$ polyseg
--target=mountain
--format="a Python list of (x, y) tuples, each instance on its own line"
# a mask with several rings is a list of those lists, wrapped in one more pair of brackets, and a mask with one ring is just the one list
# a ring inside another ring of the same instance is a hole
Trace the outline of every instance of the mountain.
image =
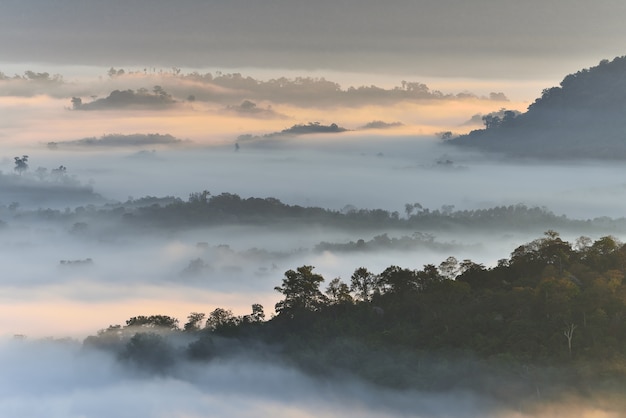
[(561, 81), (560, 86), (544, 89), (542, 96), (529, 106), (526, 112), (518, 115), (513, 112), (505, 112), (504, 117), (483, 116), (486, 128), (447, 140), (448, 144), (482, 150), (502, 153), (509, 156), (558, 159), (586, 158), (607, 159), (626, 159), (626, 55), (610, 61), (604, 59), (597, 66), (568, 75)]

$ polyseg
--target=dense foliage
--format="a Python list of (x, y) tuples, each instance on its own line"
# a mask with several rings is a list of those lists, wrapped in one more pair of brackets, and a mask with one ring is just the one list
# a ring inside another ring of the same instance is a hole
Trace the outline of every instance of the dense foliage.
[[(451, 248), (434, 241), (433, 233), (453, 232), (457, 234), (498, 230), (500, 233), (520, 231), (531, 234), (538, 234), (550, 228), (572, 234), (601, 235), (626, 231), (626, 218), (571, 219), (563, 215), (557, 215), (544, 207), (531, 207), (521, 204), (471, 210), (455, 210), (451, 204), (432, 210), (415, 203), (405, 205), (405, 213), (380, 209), (363, 209), (347, 206), (341, 210), (286, 204), (275, 198), (242, 197), (231, 193), (212, 194), (207, 191), (192, 193), (186, 201), (176, 197), (158, 197), (148, 196), (123, 202), (78, 206), (73, 209), (22, 209), (18, 203), (0, 206), (0, 221), (9, 226), (39, 220), (58, 223), (71, 232), (98, 239), (103, 236), (135, 233), (138, 229), (145, 233), (184, 231), (189, 228), (241, 225), (277, 228), (300, 229), (315, 227), (338, 228), (363, 234), (376, 233), (371, 239), (337, 243), (321, 242), (316, 249), (320, 251), (368, 251), (378, 249), (412, 249), (427, 247), (445, 250)], [(18, 175), (4, 175), (0, 174), (0, 182), (6, 190), (24, 193), (35, 187), (49, 187), (50, 181), (37, 180), (34, 176)], [(96, 202), (104, 200), (88, 187), (72, 183), (77, 193), (90, 193)], [(63, 172), (58, 187), (67, 186), (72, 179)], [(68, 200), (69, 193), (65, 192), (64, 201)]]
[[(432, 210), (417, 204), (407, 204), (405, 214), (381, 209), (362, 209), (347, 207), (340, 211), (322, 208), (286, 204), (275, 198), (242, 197), (236, 194), (224, 193), (213, 195), (207, 191), (191, 193), (187, 201), (174, 197), (145, 197), (120, 203), (112, 203), (101, 206), (80, 206), (70, 212), (48, 209), (44, 211), (46, 219), (63, 219), (70, 221), (113, 219), (122, 220), (127, 226), (174, 227), (234, 224), (287, 224), (310, 225), (321, 224), (334, 226), (376, 229), (387, 227), (412, 230), (421, 229), (459, 230), (485, 227), (526, 230), (530, 227), (545, 229), (573, 228), (583, 232), (587, 229), (626, 230), (626, 221), (622, 219), (599, 218), (591, 220), (568, 219), (563, 215), (557, 215), (545, 208), (526, 206), (522, 204), (472, 210), (454, 210), (453, 205)], [(35, 215), (24, 210), (20, 217), (25, 218)], [(0, 205), (0, 216), (4, 208)]]
[(564, 241), (555, 231), (547, 231), (543, 237), (518, 247), (509, 257), (490, 269), (466, 259), (460, 262), (451, 257), (436, 265), (429, 264), (418, 270), (391, 266), (376, 275), (362, 267), (356, 269), (347, 283), (339, 278), (332, 279), (323, 291), (324, 278), (313, 271), (313, 265), (286, 271), (281, 285), (274, 289), (284, 297), (275, 305), (276, 315), (266, 321), (263, 307), (255, 303), (250, 315), (236, 316), (228, 309), (218, 308), (208, 314), (193, 312), (181, 331), (176, 319), (161, 315), (133, 317), (124, 326), (112, 326), (87, 339), (84, 345), (116, 351), (121, 361), (131, 361), (134, 365), (165, 371), (181, 356), (191, 361), (205, 361), (246, 351), (244, 347), (255, 347), (255, 356), (261, 352), (291, 362), (312, 373), (326, 375), (341, 373), (355, 374), (379, 384), (397, 387), (443, 388), (452, 385), (470, 386), (478, 381), (493, 386), (499, 378), (524, 391), (572, 389), (581, 390), (590, 385), (626, 381), (626, 246), (610, 236), (593, 241), (582, 236), (575, 244)]

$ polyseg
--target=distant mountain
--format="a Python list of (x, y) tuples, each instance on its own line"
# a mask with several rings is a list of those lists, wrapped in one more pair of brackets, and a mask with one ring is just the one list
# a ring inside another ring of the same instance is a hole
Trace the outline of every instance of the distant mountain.
[(502, 153), (508, 156), (564, 159), (579, 158), (626, 159), (626, 55), (610, 61), (606, 60), (601, 61), (598, 66), (582, 70), (566, 76), (558, 87), (546, 88), (539, 99), (530, 105), (525, 113), (505, 112), (503, 117), (488, 115), (483, 118), (485, 128), (445, 141), (449, 144), (471, 148)]

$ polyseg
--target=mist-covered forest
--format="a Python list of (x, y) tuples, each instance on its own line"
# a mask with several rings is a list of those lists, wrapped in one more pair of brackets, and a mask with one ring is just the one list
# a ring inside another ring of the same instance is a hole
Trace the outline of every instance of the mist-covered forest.
[[(0, 159), (0, 312), (0, 363), (8, 376), (0, 381), (0, 413), (11, 410), (28, 417), (39, 415), (23, 399), (45, 398), (41, 404), (56, 416), (106, 416), (124, 409), (122, 416), (197, 416), (210, 407), (226, 416), (276, 415), (333, 416), (586, 416), (592, 412), (617, 417), (623, 409), (626, 295), (624, 288), (626, 225), (623, 204), (626, 182), (620, 159), (619, 122), (602, 132), (600, 126), (617, 117), (622, 57), (566, 77), (561, 87), (548, 89), (526, 112), (500, 92), (444, 92), (421, 83), (401, 81), (397, 86), (347, 87), (320, 77), (279, 77), (265, 80), (235, 73), (113, 68), (94, 79), (76, 79), (31, 71), (0, 78), (0, 106), (8, 117), (0, 125), (4, 147)], [(565, 128), (578, 132), (580, 148), (568, 146)], [(588, 115), (581, 130), (572, 109)], [(103, 405), (104, 398), (119, 398), (120, 405)], [(122, 395), (135, 392), (138, 404)], [(515, 140), (498, 136), (517, 131)], [(171, 405), (160, 399), (174, 393)], [(537, 156), (539, 139), (547, 144)]]
[(592, 158), (623, 160), (625, 156), (623, 111), (626, 88), (626, 57), (622, 56), (612, 60), (604, 59), (596, 66), (578, 71), (564, 77), (559, 86), (545, 88), (541, 96), (528, 106), (527, 111), (521, 114), (509, 110), (501, 115), (488, 115), (484, 116), (485, 129), (475, 130), (467, 134), (449, 140), (449, 144), (471, 147), (512, 156), (548, 159)]
[(529, 409), (547, 399), (554, 400), (574, 393), (586, 397), (597, 391), (609, 396), (621, 396), (625, 377), (623, 347), (626, 336), (622, 322), (624, 311), (623, 261), (624, 245), (609, 236), (593, 241), (582, 237), (574, 244), (562, 240), (556, 231), (547, 231), (544, 236), (519, 246), (510, 256), (491, 268), (465, 260), (459, 263), (454, 257), (413, 270), (392, 265), (377, 274), (364, 267), (356, 268), (348, 280), (327, 280), (307, 265), (286, 271), (281, 285), (274, 289), (283, 296), (274, 307), (276, 314), (267, 319), (263, 305), (253, 303), (249, 314), (236, 316), (228, 308), (218, 307), (209, 313), (195, 312), (189, 314), (185, 323), (167, 315), (137, 316), (128, 319), (124, 325), (112, 325), (85, 339), (84, 346), (114, 353), (120, 361), (150, 373), (167, 373), (179, 362), (209, 362), (231, 357), (251, 355), (269, 361), (286, 362), (324, 379), (354, 375), (382, 386), (433, 391), (450, 390), (478, 390), (506, 404), (522, 402)]

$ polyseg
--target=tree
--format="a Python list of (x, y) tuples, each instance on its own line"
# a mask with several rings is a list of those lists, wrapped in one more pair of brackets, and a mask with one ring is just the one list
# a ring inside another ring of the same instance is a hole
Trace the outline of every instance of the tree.
[(121, 354), (121, 358), (134, 362), (137, 366), (158, 371), (163, 371), (173, 365), (175, 358), (173, 349), (164, 337), (158, 334), (151, 332), (146, 333), (142, 332), (138, 332), (126, 343), (125, 351)]
[(450, 280), (454, 280), (459, 273), (460, 272), (460, 268), (458, 260), (455, 257), (451, 256), (447, 258), (447, 259), (440, 263), (438, 268), (440, 275), (446, 279)]
[(188, 321), (184, 326), (184, 331), (196, 331), (200, 329), (201, 328), (200, 324), (203, 320), (205, 317), (205, 313), (191, 312), (188, 317)]
[(418, 280), (414, 271), (408, 269), (404, 269), (394, 265), (385, 269), (379, 276), (380, 284), (385, 287), (386, 290), (392, 293), (401, 294), (407, 292), (418, 290)]
[(73, 109), (80, 109), (82, 105), (82, 99), (78, 97), (72, 97), (71, 101)]
[(489, 283), (485, 274), (485, 268), (482, 264), (476, 263), (468, 259), (464, 259), (459, 265), (459, 273), (455, 280), (467, 283), (474, 289), (485, 288)]
[(178, 319), (165, 315), (158, 315), (144, 316), (142, 315), (140, 316), (133, 317), (126, 321), (126, 326), (131, 327), (136, 326), (148, 328), (163, 328), (173, 330), (178, 330)]
[(452, 138), (453, 134), (451, 131), (445, 131), (440, 133), (440, 139), (444, 140), (444, 141), (448, 140)]
[(564, 335), (566, 338), (568, 343), (568, 347), (569, 355), (571, 358), (572, 352), (572, 340), (574, 331), (577, 326), (573, 323), (569, 323), (566, 327), (564, 331)]
[(490, 129), (496, 127), (500, 125), (501, 121), (499, 116), (487, 115), (486, 115), (482, 117), (486, 129)]
[(243, 317), (243, 322), (246, 323), (260, 323), (264, 321), (265, 319), (265, 315), (263, 306), (260, 304), (256, 303), (252, 305), (252, 313)]
[(340, 278), (334, 278), (329, 284), (327, 288), (326, 287), (326, 292), (332, 304), (351, 304), (353, 301), (352, 297), (350, 294), (350, 289), (346, 283), (342, 282)]
[(14, 157), (15, 162), (15, 166), (14, 170), (20, 174), (20, 175), (25, 171), (28, 169), (28, 156), (26, 155), (21, 156), (23, 157)]
[(209, 197), (211, 194), (209, 191), (205, 190), (201, 192), (194, 192), (189, 195), (188, 203), (202, 204), (203, 205), (208, 203)]
[(419, 212), (423, 210), (423, 206), (419, 203), (415, 202), (417, 203), (410, 204), (410, 203), (405, 204), (405, 211), (407, 215), (407, 218), (410, 218), (415, 210), (416, 210), (418, 214)]
[(188, 346), (186, 352), (190, 359), (202, 361), (211, 359), (215, 354), (215, 346), (211, 335), (207, 333), (203, 333), (198, 340), (191, 342)]
[(67, 171), (67, 167), (61, 165), (57, 168), (52, 169), (50, 173), (53, 178), (57, 181), (68, 181), (69, 177), (66, 177)]
[(205, 327), (212, 331), (220, 330), (218, 329), (236, 325), (237, 325), (238, 321), (236, 317), (233, 314), (231, 310), (221, 308), (217, 308), (210, 313), (207, 319)]
[(372, 295), (375, 291), (377, 287), (376, 284), (376, 276), (370, 272), (364, 267), (358, 267), (351, 276), (350, 290), (354, 292), (357, 299), (364, 302), (370, 301)]
[(510, 110), (506, 110), (505, 109), (503, 118), (501, 122), (501, 123), (506, 126), (512, 123), (513, 120), (517, 117), (517, 113), (514, 111)]
[(417, 282), (418, 288), (419, 290), (423, 291), (427, 290), (437, 283), (441, 282), (444, 278), (439, 272), (436, 266), (432, 264), (426, 264), (422, 270), (413, 272), (413, 274)]
[(162, 96), (167, 96), (167, 94), (165, 90), (159, 85), (155, 85), (153, 88), (153, 92), (155, 95)]
[(292, 316), (299, 311), (316, 311), (326, 302), (326, 298), (320, 291), (319, 286), (325, 280), (322, 276), (313, 272), (313, 266), (304, 265), (295, 270), (289, 270), (284, 273), (285, 277), (281, 286), (274, 287), (276, 291), (284, 295), (284, 299), (280, 301), (275, 305), (275, 309), (278, 314), (286, 313)]

